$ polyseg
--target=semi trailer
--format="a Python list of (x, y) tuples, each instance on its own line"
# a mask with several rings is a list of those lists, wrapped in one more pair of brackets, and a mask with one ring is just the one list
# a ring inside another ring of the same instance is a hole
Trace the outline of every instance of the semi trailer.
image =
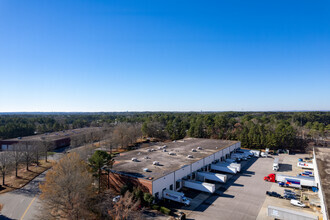
[(211, 164), (211, 170), (214, 170), (223, 172), (232, 174), (236, 174), (237, 172), (237, 168), (231, 166), (225, 165), (221, 163), (217, 163), (219, 164)]
[(241, 171), (241, 164), (237, 163), (223, 162), (215, 164), (217, 165), (217, 164), (221, 165), (225, 165), (233, 167), (235, 167), (238, 173), (239, 172)]
[(190, 200), (184, 196), (184, 193), (179, 192), (171, 190), (167, 190), (167, 189), (163, 191), (163, 198), (174, 201), (179, 203), (183, 203), (184, 205), (189, 206), (190, 204)]
[(214, 193), (215, 189), (215, 185), (210, 183), (203, 182), (191, 180), (184, 180), (183, 182), (183, 186), (187, 188), (194, 189), (200, 191), (211, 193)]
[(215, 173), (209, 172), (197, 172), (197, 176), (200, 177), (204, 178), (202, 179), (210, 180), (222, 183), (225, 183), (227, 179), (227, 175)]
[(314, 167), (313, 163), (303, 162), (298, 162), (297, 165), (298, 167), (308, 169), (314, 169)]
[(267, 176), (264, 177), (264, 180), (267, 181), (271, 182), (275, 182), (279, 183), (280, 186), (285, 186), (297, 188), (306, 187), (317, 187), (317, 183), (316, 183), (314, 178), (312, 177), (299, 176), (297, 177), (294, 176), (280, 175), (272, 173)]

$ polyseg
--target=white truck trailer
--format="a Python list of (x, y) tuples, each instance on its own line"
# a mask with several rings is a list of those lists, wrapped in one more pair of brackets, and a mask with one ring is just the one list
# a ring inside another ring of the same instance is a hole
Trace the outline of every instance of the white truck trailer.
[(223, 172), (232, 174), (236, 174), (237, 172), (237, 168), (230, 166), (220, 163), (216, 164), (211, 164), (211, 170), (214, 170)]
[(278, 171), (279, 169), (279, 158), (275, 158), (273, 164), (273, 169), (274, 171)]
[(183, 203), (184, 205), (189, 206), (190, 204), (190, 200), (184, 196), (184, 193), (171, 190), (167, 190), (167, 189), (163, 191), (163, 198), (174, 201), (179, 203)]
[(313, 163), (302, 162), (298, 162), (297, 165), (298, 167), (308, 169), (314, 169), (314, 167)]
[(210, 193), (214, 193), (215, 189), (215, 185), (210, 183), (203, 182), (191, 180), (184, 180), (183, 182), (183, 186), (187, 188), (193, 189), (201, 191)]
[(222, 183), (225, 183), (227, 179), (227, 175), (215, 173), (209, 172), (197, 172), (197, 176), (201, 177), (205, 179), (214, 181)]
[(238, 170), (236, 171), (239, 172), (241, 171), (241, 164), (237, 163), (232, 163), (225, 161), (227, 162), (216, 163), (218, 164), (227, 165), (233, 167), (234, 167)]

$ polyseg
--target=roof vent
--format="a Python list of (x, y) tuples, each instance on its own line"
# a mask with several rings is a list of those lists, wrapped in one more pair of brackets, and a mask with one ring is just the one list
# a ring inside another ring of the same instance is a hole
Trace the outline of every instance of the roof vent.
[(154, 161), (153, 164), (154, 165), (158, 166), (159, 165), (159, 161)]
[(176, 153), (172, 152), (167, 153), (170, 155), (176, 155)]
[(151, 152), (151, 149), (148, 149), (147, 152)]
[(167, 152), (167, 150), (165, 149), (163, 149), (163, 152)]
[(147, 156), (145, 156), (144, 159), (151, 159)]
[(161, 147), (164, 149), (167, 148), (167, 145), (165, 145)]
[(196, 149), (192, 149), (192, 152), (197, 152), (197, 150)]
[(204, 148), (200, 147), (197, 147), (198, 150), (202, 150)]
[(193, 155), (188, 155), (187, 158), (193, 158)]
[(133, 158), (131, 159), (133, 162), (137, 162), (138, 161), (137, 158)]

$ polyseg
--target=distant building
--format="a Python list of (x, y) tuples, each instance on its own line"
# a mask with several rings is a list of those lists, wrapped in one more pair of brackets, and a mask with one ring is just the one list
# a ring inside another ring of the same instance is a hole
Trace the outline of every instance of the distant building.
[(63, 147), (70, 146), (71, 140), (72, 137), (84, 134), (87, 134), (96, 131), (100, 131), (101, 129), (102, 128), (94, 127), (89, 127), (87, 128), (83, 128), (68, 130), (41, 134), (28, 136), (24, 137), (20, 137), (3, 140), (0, 140), (0, 151), (12, 150), (13, 146), (14, 145), (20, 143), (27, 143), (43, 141), (49, 142), (53, 143), (54, 148), (58, 148)]

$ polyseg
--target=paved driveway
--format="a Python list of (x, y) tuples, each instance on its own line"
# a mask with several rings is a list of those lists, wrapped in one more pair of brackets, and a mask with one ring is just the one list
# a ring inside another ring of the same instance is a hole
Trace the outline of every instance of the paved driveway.
[(14, 191), (3, 194), (0, 195), (0, 203), (4, 205), (3, 210), (1, 212), (0, 219), (26, 219), (24, 220), (31, 219), (37, 219), (35, 215), (37, 213), (41, 206), (40, 206), (38, 197), (40, 193), (39, 187), (39, 183), (43, 181), (45, 176), (46, 171), (37, 177), (24, 187), (20, 189), (14, 190)]
[(264, 158), (254, 159), (256, 158), (250, 160), (243, 170), (240, 175), (233, 176), (222, 188), (212, 195), (203, 203), (187, 216), (188, 219), (199, 219), (204, 220), (217, 219), (254, 220), (256, 219), (266, 197), (265, 192), (270, 189), (271, 185), (267, 182), (263, 181), (263, 177), (272, 172), (272, 168), (273, 158)]

